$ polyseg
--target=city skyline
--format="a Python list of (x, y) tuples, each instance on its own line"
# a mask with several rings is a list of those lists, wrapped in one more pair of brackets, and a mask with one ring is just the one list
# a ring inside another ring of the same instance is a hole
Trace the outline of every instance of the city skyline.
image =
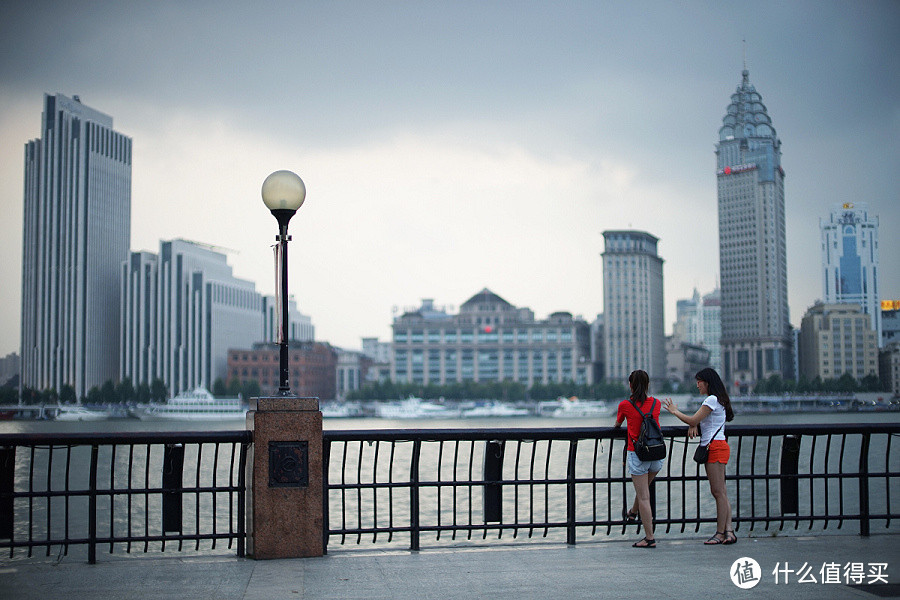
[(730, 93), (740, 81), (745, 47), (751, 80), (761, 92), (784, 145), (790, 322), (794, 327), (821, 293), (819, 221), (835, 203), (865, 202), (880, 221), (881, 297), (900, 298), (900, 266), (897, 261), (900, 210), (896, 189), (900, 152), (900, 69), (889, 58), (899, 51), (900, 7), (892, 2), (731, 4), (603, 3), (557, 7), (495, 3), (448, 6), (428, 3), (401, 12), (400, 5), (361, 3), (348, 10), (317, 2), (298, 9), (287, 3), (215, 10), (201, 3), (187, 7), (98, 2), (103, 20), (67, 4), (44, 13), (41, 3), (0, 7), (0, 204), (3, 212), (0, 308), (0, 356), (20, 349), (23, 145), (39, 134), (42, 94), (80, 95), (86, 104), (114, 117), (117, 130), (134, 140), (131, 251), (155, 250), (160, 240), (182, 238), (228, 248), (236, 276), (253, 281), (266, 295), (275, 289), (271, 253), (276, 226), (258, 196), (264, 176), (282, 167), (296, 171), (307, 183), (308, 198), (291, 225), (291, 292), (316, 325), (318, 338), (345, 347), (358, 348), (362, 337), (389, 339), (394, 306), (415, 305), (423, 298), (456, 305), (484, 286), (533, 309), (540, 318), (561, 309), (591, 320), (603, 309), (602, 230), (636, 228), (656, 234), (664, 263), (666, 331), (675, 319), (675, 300), (717, 287), (719, 270), (713, 146)]

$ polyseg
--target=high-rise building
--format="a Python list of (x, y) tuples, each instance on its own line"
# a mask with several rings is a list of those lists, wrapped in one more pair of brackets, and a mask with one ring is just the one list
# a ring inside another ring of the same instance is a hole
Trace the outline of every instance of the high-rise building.
[(646, 232), (629, 230), (603, 232), (605, 249), (602, 255), (604, 310), (604, 376), (607, 381), (624, 382), (632, 370), (644, 369), (656, 385), (661, 385), (667, 378), (664, 325), (663, 260), (657, 254), (658, 238)]
[(235, 278), (224, 254), (198, 243), (178, 239), (161, 242), (159, 256), (144, 252), (132, 252), (131, 259), (122, 263), (122, 330), (121, 377), (130, 377), (134, 385), (162, 379), (171, 395), (200, 386), (210, 389), (217, 378), (227, 378), (228, 349), (249, 347), (254, 343), (267, 340), (264, 301), (252, 282)]
[(900, 342), (900, 300), (882, 300), (881, 305), (881, 335), (879, 341), (879, 347), (885, 347), (888, 343)]
[(866, 203), (846, 203), (834, 207), (827, 219), (819, 219), (822, 239), (823, 299), (826, 304), (850, 303), (862, 305), (863, 312), (869, 315), (872, 327), (876, 332), (881, 345), (882, 319), (878, 280), (878, 217), (870, 214)]
[(749, 72), (744, 68), (741, 81), (731, 98), (716, 145), (719, 231), (723, 381), (736, 393), (746, 393), (753, 389), (756, 381), (775, 375), (791, 377), (791, 330), (788, 305), (785, 220), (784, 172), (781, 166), (781, 144), (761, 97), (749, 80)]
[(827, 304), (817, 303), (811, 307), (803, 317), (799, 336), (800, 374), (811, 381), (817, 377), (823, 380), (840, 378), (843, 374), (848, 374), (858, 381), (867, 376), (877, 377), (879, 373), (879, 354), (875, 331), (871, 327), (869, 318), (858, 304)]
[(589, 324), (567, 312), (557, 312), (542, 320), (536, 320), (531, 309), (514, 306), (487, 288), (464, 302), (455, 316), (436, 306), (431, 299), (425, 299), (419, 309), (409, 310), (394, 319), (392, 380), (403, 383), (442, 384), (471, 381), (482, 382), (516, 381), (526, 385), (571, 382), (579, 384), (592, 384), (591, 375)]
[(710, 366), (721, 372), (721, 294), (719, 288), (701, 297), (696, 288), (691, 299), (684, 299), (676, 301), (676, 320), (673, 326), (673, 341), (702, 346), (709, 351), (708, 362), (705, 366)]
[(25, 144), (21, 351), (22, 355), (21, 386), (60, 391), (63, 385), (71, 385), (79, 397), (84, 397), (90, 388), (118, 378), (120, 265), (128, 257), (130, 245), (132, 139), (113, 130), (113, 118), (81, 103), (78, 95), (71, 98), (58, 94), (44, 96), (41, 137)]

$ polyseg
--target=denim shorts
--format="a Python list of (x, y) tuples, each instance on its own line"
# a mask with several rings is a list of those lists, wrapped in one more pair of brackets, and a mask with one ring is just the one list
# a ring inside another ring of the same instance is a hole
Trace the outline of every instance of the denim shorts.
[(661, 470), (663, 465), (663, 460), (646, 461), (642, 461), (638, 459), (634, 451), (627, 451), (627, 457), (626, 461), (631, 475), (645, 475), (649, 472), (657, 472)]

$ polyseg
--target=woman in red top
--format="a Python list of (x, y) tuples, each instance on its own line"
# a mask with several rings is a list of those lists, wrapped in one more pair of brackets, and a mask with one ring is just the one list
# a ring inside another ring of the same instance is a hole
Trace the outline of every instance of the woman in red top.
[(632, 508), (622, 514), (626, 522), (635, 522), (639, 513), (646, 537), (632, 545), (638, 548), (656, 548), (654, 533), (652, 509), (650, 503), (649, 485), (662, 467), (663, 460), (647, 461), (640, 461), (634, 451), (633, 441), (639, 435), (642, 418), (635, 405), (645, 414), (652, 411), (653, 418), (659, 423), (661, 403), (655, 399), (647, 396), (649, 385), (649, 375), (644, 370), (635, 370), (629, 376), (628, 380), (631, 390), (631, 397), (619, 403), (615, 427), (621, 427), (623, 421), (627, 421), (627, 447), (626, 460), (634, 484), (636, 495)]

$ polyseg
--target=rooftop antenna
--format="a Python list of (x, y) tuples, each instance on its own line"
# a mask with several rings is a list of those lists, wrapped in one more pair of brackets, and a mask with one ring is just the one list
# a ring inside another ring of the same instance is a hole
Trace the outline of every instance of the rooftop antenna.
[(743, 47), (743, 70), (747, 71), (747, 52), (746, 39), (742, 39)]

